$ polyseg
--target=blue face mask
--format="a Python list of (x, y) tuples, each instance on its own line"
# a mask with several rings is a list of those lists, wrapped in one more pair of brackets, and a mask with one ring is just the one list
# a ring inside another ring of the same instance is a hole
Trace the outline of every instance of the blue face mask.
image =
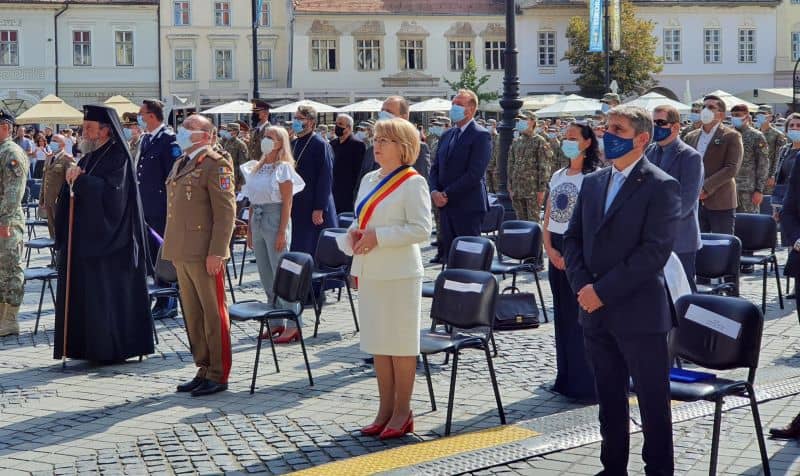
[(176, 141), (178, 145), (182, 150), (186, 150), (192, 147), (194, 144), (191, 139), (191, 135), (195, 132), (200, 132), (198, 131), (192, 131), (188, 130), (181, 126), (179, 126), (176, 136)]
[(389, 120), (394, 118), (396, 116), (386, 111), (381, 110), (383, 111), (380, 111), (378, 116), (378, 120)]
[(123, 131), (123, 137), (126, 141), (130, 141), (132, 138), (132, 131), (128, 128), (123, 128), (122, 133)]
[(561, 149), (565, 156), (571, 160), (579, 156), (580, 154), (580, 150), (579, 145), (577, 141), (569, 140), (565, 139), (561, 145)]
[(58, 153), (61, 149), (61, 145), (55, 142), (50, 142), (48, 145), (49, 150), (53, 153)]
[(653, 141), (658, 142), (663, 141), (671, 135), (672, 131), (670, 127), (654, 127), (654, 132)]
[(465, 119), (465, 108), (462, 106), (453, 103), (449, 112), (449, 116), (452, 122), (459, 122)]
[(688, 119), (693, 122), (697, 122), (700, 121), (700, 113), (697, 113), (693, 112), (688, 114)]
[(761, 128), (766, 121), (766, 116), (762, 114), (759, 114), (755, 116), (755, 123), (757, 127)]
[(551, 139), (555, 139), (557, 136), (557, 134), (553, 132), (548, 132), (547, 135), (548, 138)]
[(519, 132), (523, 132), (527, 130), (528, 126), (527, 121), (522, 120), (518, 120), (515, 125), (515, 129)]
[(232, 138), (232, 137), (231, 133), (225, 130), (221, 131), (220, 132), (220, 136), (224, 139), (228, 140)]
[(438, 137), (440, 137), (442, 134), (443, 133), (442, 128), (441, 126), (434, 126), (428, 129), (434, 135)]
[(626, 139), (606, 131), (603, 138), (605, 157), (608, 160), (615, 160), (627, 154), (632, 150), (634, 146), (632, 138)]
[(295, 118), (292, 122), (292, 127), (293, 131), (297, 134), (301, 133), (304, 129), (304, 124), (302, 120)]
[(800, 130), (788, 130), (786, 135), (789, 140), (793, 142), (800, 142)]
[(738, 128), (742, 128), (744, 124), (744, 119), (739, 117), (731, 117), (731, 122), (732, 126), (738, 129)]
[(138, 114), (137, 117), (137, 123), (141, 130), (146, 130), (146, 124), (141, 114)]
[(609, 111), (610, 109), (610, 108), (609, 104), (605, 103), (602, 103), (601, 106), (601, 111), (605, 113)]

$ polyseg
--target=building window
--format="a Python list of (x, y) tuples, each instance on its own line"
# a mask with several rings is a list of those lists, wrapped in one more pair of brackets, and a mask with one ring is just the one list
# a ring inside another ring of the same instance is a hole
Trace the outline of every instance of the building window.
[(800, 32), (791, 32), (791, 43), (792, 61), (797, 61), (800, 57)]
[(791, 0), (791, 4), (800, 4), (800, 0)]
[(116, 66), (134, 66), (134, 54), (133, 31), (115, 31), (115, 46)]
[(721, 63), (721, 34), (720, 29), (704, 29), (704, 63)]
[(312, 42), (312, 70), (317, 71), (332, 71), (337, 69), (336, 56), (336, 40), (328, 39), (314, 39)]
[(264, 80), (269, 80), (273, 79), (272, 72), (272, 49), (259, 49), (257, 53), (258, 65), (258, 75), (259, 79)]
[(462, 71), (465, 67), (472, 54), (472, 46), (471, 41), (458, 40), (449, 42), (449, 57), (450, 69), (453, 71)]
[(215, 80), (233, 80), (233, 51), (230, 49), (218, 49), (214, 51), (215, 65)]
[(19, 54), (18, 31), (14, 30), (4, 30), (0, 32), (0, 66), (19, 66)]
[(486, 70), (504, 70), (504, 51), (506, 47), (506, 41), (485, 41), (485, 52), (484, 65)]
[(190, 24), (190, 7), (188, 1), (176, 1), (173, 3), (174, 9), (174, 26), (186, 26)]
[(663, 57), (665, 63), (681, 63), (681, 29), (663, 29)]
[(259, 27), (271, 27), (271, 0), (262, 0), (261, 5), (261, 9), (259, 13)]
[(357, 67), (359, 71), (375, 71), (381, 69), (381, 43), (379, 39), (356, 39), (357, 59)]
[(192, 49), (175, 49), (174, 54), (175, 80), (183, 80), (188, 81), (193, 79), (193, 66)]
[(549, 31), (544, 31), (542, 32), (538, 32), (538, 65), (545, 67), (553, 67), (556, 63), (556, 39), (555, 32)]
[(755, 42), (756, 29), (739, 29), (738, 32), (739, 36), (738, 49), (738, 58), (739, 63), (756, 63)]
[(401, 70), (420, 70), (424, 69), (424, 40), (400, 40)]
[(73, 31), (73, 66), (91, 66), (92, 62), (91, 57), (91, 31)]
[(215, 20), (215, 26), (220, 26), (225, 27), (230, 26), (230, 3), (226, 1), (224, 2), (214, 2)]

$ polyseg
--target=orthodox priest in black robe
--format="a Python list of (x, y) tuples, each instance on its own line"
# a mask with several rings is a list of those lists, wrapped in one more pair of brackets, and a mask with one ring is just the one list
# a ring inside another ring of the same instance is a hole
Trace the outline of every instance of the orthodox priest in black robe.
[[(64, 332), (67, 336), (66, 357), (105, 363), (119, 362), (130, 357), (150, 354), (154, 351), (152, 323), (146, 277), (150, 267), (147, 247), (146, 232), (132, 161), (117, 113), (109, 107), (88, 105), (84, 107), (83, 138), (79, 146), (84, 155), (76, 166), (67, 170), (67, 183), (62, 189), (58, 198), (55, 228), (56, 253), (59, 284), (56, 305), (54, 358), (59, 359), (64, 355)], [(65, 324), (70, 189), (69, 184), (72, 179), (74, 194), (74, 220), (73, 224), (68, 318)]]

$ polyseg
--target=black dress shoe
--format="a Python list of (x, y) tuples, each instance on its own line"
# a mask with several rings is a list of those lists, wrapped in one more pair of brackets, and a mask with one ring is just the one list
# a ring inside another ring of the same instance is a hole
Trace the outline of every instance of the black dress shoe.
[(206, 379), (202, 384), (193, 390), (192, 389), (191, 395), (194, 397), (209, 395), (227, 390), (229, 385), (214, 382)]
[(158, 307), (152, 310), (152, 315), (153, 319), (158, 320), (169, 318), (173, 318), (177, 317), (177, 308)]
[(796, 298), (796, 294), (793, 292), (784, 296), (786, 299), (793, 300)]
[(742, 265), (741, 268), (741, 273), (744, 274), (750, 274), (754, 273), (755, 269), (754, 270), (754, 265)]
[(782, 439), (795, 439), (800, 438), (800, 415), (797, 415), (787, 427), (783, 428), (772, 428), (768, 431), (772, 437)]
[(435, 264), (441, 264), (442, 262), (441, 258), (438, 254), (432, 258), (429, 262)]
[(205, 379), (196, 377), (190, 381), (177, 385), (177, 392), (190, 392), (202, 385)]

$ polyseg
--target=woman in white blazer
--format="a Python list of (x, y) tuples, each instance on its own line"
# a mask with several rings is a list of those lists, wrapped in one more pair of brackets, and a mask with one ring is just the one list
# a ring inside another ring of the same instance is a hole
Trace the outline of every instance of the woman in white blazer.
[(432, 228), (429, 193), (426, 180), (411, 167), (419, 154), (419, 133), (411, 123), (402, 119), (390, 119), (376, 122), (374, 143), (375, 159), (381, 168), (362, 177), (356, 202), (356, 220), (350, 228), (342, 247), (354, 255), (351, 272), (359, 281), (359, 313), (361, 317), (360, 347), (364, 352), (373, 354), (380, 401), (378, 412), (374, 422), (360, 430), (364, 435), (380, 435), (381, 439), (396, 438), (413, 431), (413, 419), (410, 403), (416, 372), (416, 358), (420, 349), (419, 341), (423, 268), (419, 244), (429, 239)]

